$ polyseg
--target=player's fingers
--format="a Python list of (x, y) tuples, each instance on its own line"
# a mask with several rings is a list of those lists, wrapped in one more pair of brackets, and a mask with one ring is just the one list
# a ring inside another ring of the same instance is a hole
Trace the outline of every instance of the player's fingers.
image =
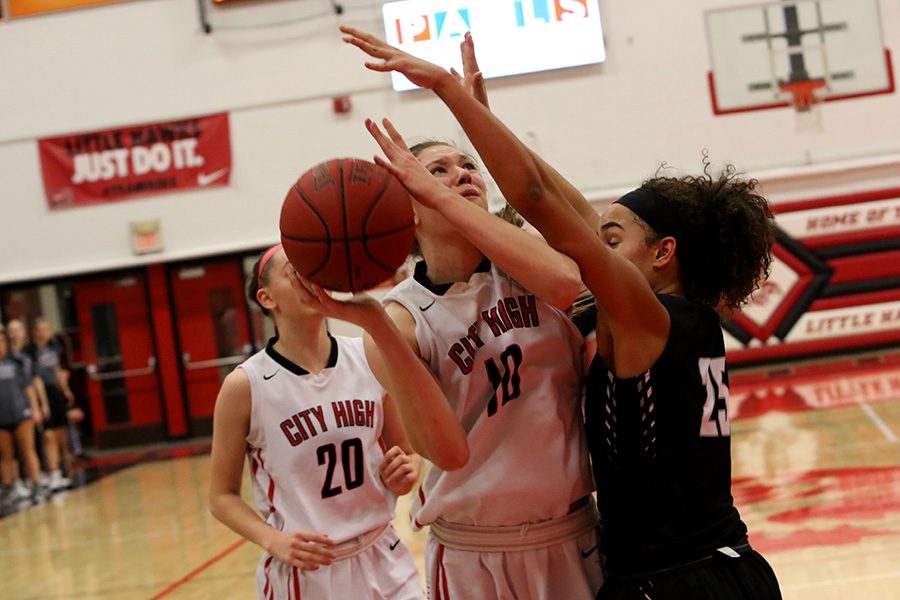
[(394, 67), (386, 61), (381, 63), (365, 62), (364, 66), (370, 70), (380, 72), (386, 72), (393, 71)]
[(384, 127), (390, 137), (391, 141), (401, 149), (409, 151), (405, 141), (402, 136), (390, 120), (385, 118), (381, 121)]
[(292, 287), (301, 298), (307, 303), (314, 302), (316, 299), (309, 288), (304, 283), (298, 274), (294, 273), (288, 275), (289, 282)]
[(348, 36), (341, 39), (346, 43), (355, 46), (370, 56), (378, 58), (384, 58), (386, 55), (385, 49), (358, 37), (352, 36)]
[(468, 57), (470, 65), (474, 71), (479, 70), (475, 50), (474, 39), (470, 32), (467, 32), (465, 36), (464, 43), (466, 44)]
[(320, 302), (324, 305), (333, 306), (338, 302), (331, 296), (331, 294), (319, 285), (311, 282), (308, 283), (312, 293), (316, 298)]
[(374, 121), (370, 119), (366, 119), (365, 124), (367, 129), (381, 149), (389, 159), (392, 159), (391, 153), (395, 150), (393, 142), (385, 135)]
[(392, 479), (395, 475), (398, 469), (402, 468), (403, 464), (399, 457), (389, 462), (384, 462), (381, 467), (380, 472), (382, 479), (387, 480), (385, 481)]
[(310, 570), (314, 570), (323, 565), (330, 565), (333, 561), (332, 559), (307, 552), (303, 551), (296, 551), (291, 553), (292, 562), (293, 560), (304, 566), (303, 568)]
[(407, 463), (400, 463), (395, 465), (395, 467), (389, 475), (384, 476), (384, 478), (387, 482), (398, 483), (411, 479), (414, 472), (413, 466)]
[(458, 83), (462, 84), (464, 83), (464, 79), (462, 75), (453, 67), (451, 67), (449, 71), (451, 75)]
[(402, 455), (395, 458), (389, 463), (385, 464), (382, 473), (382, 477), (386, 479), (396, 477), (398, 472), (401, 472), (413, 469), (412, 460), (408, 455)]
[(293, 534), (293, 538), (291, 544), (292, 547), (301, 547), (296, 544), (313, 543), (329, 547), (334, 545), (334, 541), (330, 537), (325, 534), (311, 531), (300, 531)]
[(387, 460), (391, 460), (396, 457), (403, 454), (403, 450), (398, 446), (395, 445), (389, 448), (385, 453), (384, 458)]
[(311, 562), (316, 562), (320, 564), (328, 564), (335, 559), (336, 556), (333, 551), (320, 545), (314, 544), (306, 544), (304, 547), (296, 551), (296, 554), (305, 560)]
[(352, 37), (357, 38), (374, 45), (386, 45), (384, 42), (375, 36), (353, 27), (344, 25), (339, 26), (340, 31)]
[(392, 163), (386, 160), (378, 155), (373, 155), (373, 162), (379, 166), (386, 169), (389, 173), (398, 179), (402, 185), (403, 181), (401, 177), (402, 171)]

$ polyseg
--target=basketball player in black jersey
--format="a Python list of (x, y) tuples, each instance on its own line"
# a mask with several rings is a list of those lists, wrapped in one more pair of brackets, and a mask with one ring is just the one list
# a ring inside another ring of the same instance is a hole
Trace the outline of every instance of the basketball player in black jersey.
[[(508, 200), (558, 250), (574, 259), (597, 304), (597, 354), (589, 376), (587, 403), (588, 429), (599, 502), (606, 527), (600, 541), (607, 558), (608, 577), (597, 599), (769, 599), (781, 597), (776, 577), (762, 556), (751, 549), (730, 492), (730, 431), (727, 406), (728, 384), (723, 338), (716, 310), (740, 307), (770, 270), (773, 217), (765, 199), (755, 191), (756, 181), (736, 177), (731, 166), (718, 176), (709, 173), (708, 163), (700, 177), (654, 177), (598, 215), (577, 189), (522, 144), (489, 110), (470, 35), (462, 45), (464, 78), (352, 30), (360, 48), (381, 62), (366, 65), (377, 71), (397, 70), (419, 86), (432, 89), (454, 114), (501, 188), (531, 190)], [(508, 169), (510, 156), (530, 155), (532, 159)]]

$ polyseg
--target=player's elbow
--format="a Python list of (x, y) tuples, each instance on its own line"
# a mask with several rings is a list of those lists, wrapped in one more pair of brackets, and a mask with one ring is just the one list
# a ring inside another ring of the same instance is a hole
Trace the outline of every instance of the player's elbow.
[(561, 310), (566, 310), (571, 307), (575, 300), (583, 290), (580, 271), (573, 261), (571, 266), (560, 271), (555, 277), (551, 297), (546, 300), (551, 305)]

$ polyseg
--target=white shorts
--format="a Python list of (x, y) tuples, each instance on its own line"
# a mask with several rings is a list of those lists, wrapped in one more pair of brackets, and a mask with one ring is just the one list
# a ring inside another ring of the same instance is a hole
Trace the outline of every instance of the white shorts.
[(380, 600), (423, 600), (420, 578), (411, 553), (390, 525), (367, 547), (359, 553), (313, 571), (306, 571), (283, 563), (266, 554), (261, 560), (257, 569), (257, 591), (259, 600), (328, 600), (341, 599)]
[(593, 529), (541, 547), (521, 550), (483, 551), (456, 549), (444, 545), (430, 534), (426, 546), (426, 573), (430, 600), (458, 600), (467, 599), (490, 600), (593, 600), (603, 582), (601, 559), (598, 549), (597, 528)]

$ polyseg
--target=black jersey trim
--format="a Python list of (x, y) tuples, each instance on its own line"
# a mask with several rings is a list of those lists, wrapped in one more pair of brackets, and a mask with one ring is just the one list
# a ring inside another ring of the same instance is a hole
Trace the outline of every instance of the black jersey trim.
[[(270, 338), (265, 349), (266, 354), (281, 366), (296, 375), (308, 375), (309, 372), (291, 361), (273, 349), (279, 338), (277, 336)], [(329, 334), (328, 336), (331, 344), (329, 357), (325, 368), (332, 368), (336, 366), (338, 357), (338, 345), (334, 337)]]
[[(424, 260), (420, 260), (415, 265), (413, 279), (418, 283), (434, 294), (439, 296), (443, 296), (455, 282), (440, 284), (436, 284), (431, 281), (427, 274), (427, 265)], [(490, 271), (491, 263), (489, 259), (485, 257), (478, 266), (473, 273), (481, 273)]]

